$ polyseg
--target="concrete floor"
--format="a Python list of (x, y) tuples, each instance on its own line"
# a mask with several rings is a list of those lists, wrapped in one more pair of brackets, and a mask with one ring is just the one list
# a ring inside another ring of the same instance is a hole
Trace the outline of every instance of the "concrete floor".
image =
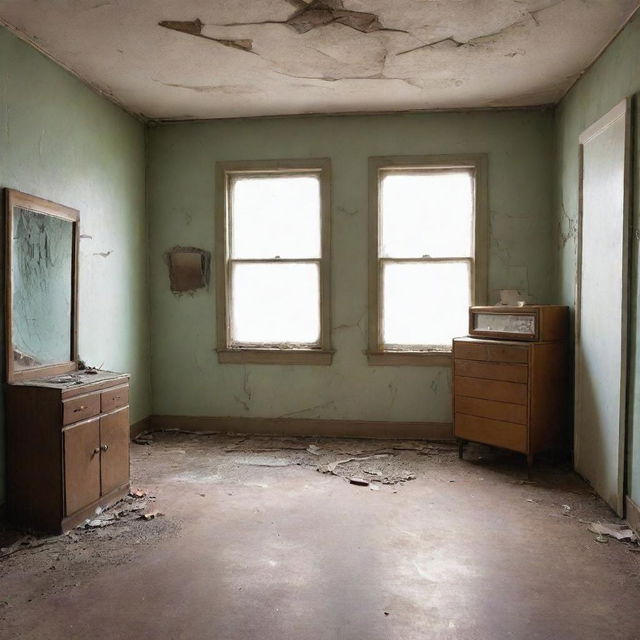
[[(598, 543), (586, 527), (591, 520), (615, 521), (611, 511), (568, 469), (541, 463), (528, 484), (521, 457), (472, 445), (462, 462), (451, 447), (391, 442), (250, 438), (161, 434), (149, 446), (132, 444), (132, 486), (144, 488), (152, 496), (139, 499), (148, 511), (159, 509), (165, 514), (147, 522), (131, 511), (109, 526), (82, 530), (0, 558), (0, 637), (4, 639), (115, 639), (310, 640), (517, 639), (640, 639), (640, 553), (631, 552), (639, 547), (615, 541)], [(368, 457), (337, 466), (334, 473), (322, 473), (328, 462), (353, 457)], [(353, 474), (372, 479), (377, 490), (348, 483)], [(10, 544), (17, 534), (5, 528), (0, 546)]]

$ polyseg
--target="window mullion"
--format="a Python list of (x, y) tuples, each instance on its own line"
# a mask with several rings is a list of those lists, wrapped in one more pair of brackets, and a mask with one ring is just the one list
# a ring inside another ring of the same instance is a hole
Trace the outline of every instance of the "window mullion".
[(294, 264), (298, 263), (302, 264), (319, 263), (322, 258), (245, 258), (231, 258), (229, 262), (251, 264), (269, 263), (270, 264), (285, 264), (290, 263)]
[(471, 262), (475, 259), (471, 256), (433, 257), (395, 257), (379, 256), (379, 261), (382, 262), (407, 263), (415, 263), (420, 262), (427, 263), (450, 262)]

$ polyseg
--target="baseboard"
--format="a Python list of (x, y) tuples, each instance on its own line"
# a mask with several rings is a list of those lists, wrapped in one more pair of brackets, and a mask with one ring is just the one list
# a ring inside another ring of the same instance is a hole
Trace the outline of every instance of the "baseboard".
[(453, 428), (451, 423), (342, 420), (285, 418), (221, 417), (209, 417), (154, 415), (151, 419), (151, 428), (158, 430), (175, 429), (198, 432), (208, 432), (234, 434), (248, 434), (265, 435), (351, 437), (381, 439), (441, 440), (453, 440)]
[(634, 531), (640, 536), (640, 506), (635, 502), (628, 496), (626, 496), (626, 519), (629, 524)]
[(149, 431), (152, 427), (151, 423), (152, 419), (152, 416), (148, 416), (143, 419), (135, 423), (130, 425), (130, 438), (133, 439), (140, 434), (146, 431)]

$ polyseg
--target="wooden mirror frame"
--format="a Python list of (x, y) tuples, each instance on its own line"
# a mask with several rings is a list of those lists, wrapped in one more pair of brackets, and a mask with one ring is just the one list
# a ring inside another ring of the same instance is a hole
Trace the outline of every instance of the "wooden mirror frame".
[[(77, 332), (78, 310), (78, 266), (79, 244), (79, 211), (56, 203), (11, 189), (5, 188), (5, 353), (6, 381), (10, 383), (62, 374), (78, 370)], [(13, 327), (12, 323), (13, 297), (12, 247), (14, 212), (15, 207), (71, 221), (73, 225), (72, 253), (71, 310), (71, 345), (71, 357), (69, 361), (17, 370), (14, 366), (13, 353)]]

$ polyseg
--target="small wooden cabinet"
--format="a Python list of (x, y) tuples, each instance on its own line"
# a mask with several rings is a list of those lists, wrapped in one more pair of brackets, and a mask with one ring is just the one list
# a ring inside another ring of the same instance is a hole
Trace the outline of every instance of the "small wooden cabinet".
[(551, 342), (523, 342), (468, 337), (453, 339), (453, 369), (454, 391), (453, 397), (454, 433), (459, 443), (461, 456), (464, 442), (474, 441), (524, 453), (531, 467), (535, 453), (565, 447), (568, 430), (567, 340)]
[(7, 385), (6, 395), (8, 455), (8, 505), (10, 518), (19, 524), (50, 532), (65, 532), (93, 516), (98, 508), (103, 508), (123, 497), (129, 491), (129, 380), (127, 375), (102, 372), (93, 375), (77, 372), (70, 375), (46, 380), (32, 380)]

